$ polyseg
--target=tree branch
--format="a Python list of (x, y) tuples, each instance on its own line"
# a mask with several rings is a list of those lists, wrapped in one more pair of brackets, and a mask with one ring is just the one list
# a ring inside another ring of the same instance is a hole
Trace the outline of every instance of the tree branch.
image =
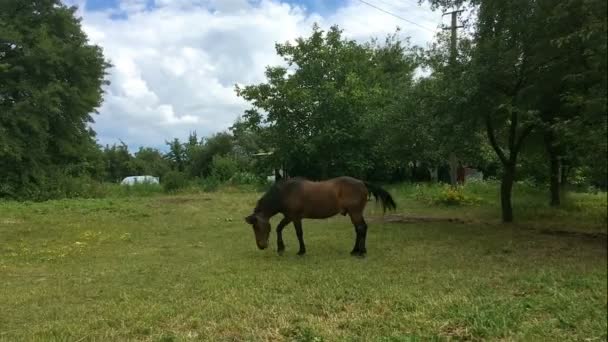
[(492, 146), (501, 161), (505, 166), (508, 162), (503, 151), (498, 144), (496, 140), (494, 129), (491, 122), (491, 118), (489, 114), (486, 114), (485, 118), (486, 122), (486, 129), (488, 137), (490, 141), (491, 146)]
[(511, 154), (513, 155), (519, 152), (520, 149), (524, 139), (531, 133), (534, 128), (534, 124), (530, 124), (523, 128), (522, 132), (521, 132), (516, 141), (514, 146), (514, 150), (511, 150)]

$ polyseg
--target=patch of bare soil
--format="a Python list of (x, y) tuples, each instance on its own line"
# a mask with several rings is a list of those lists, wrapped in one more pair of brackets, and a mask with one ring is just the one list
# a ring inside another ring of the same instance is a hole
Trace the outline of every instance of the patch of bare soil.
[(541, 234), (557, 236), (569, 237), (573, 237), (593, 239), (602, 239), (606, 240), (608, 237), (608, 235), (604, 233), (579, 232), (578, 231), (556, 230), (544, 229), (538, 230)]
[[(399, 223), (432, 223), (439, 222), (463, 224), (472, 223), (472, 221), (468, 221), (458, 218), (435, 217), (417, 216), (409, 216), (394, 214), (392, 215), (386, 215), (378, 217), (370, 217), (367, 221), (374, 222)], [(606, 241), (608, 240), (608, 234), (597, 232), (587, 232), (573, 231), (562, 229), (542, 229), (526, 228), (522, 227), (522, 229), (531, 230), (535, 231), (541, 234), (573, 238), (594, 239), (600, 239)]]
[(411, 216), (399, 215), (395, 214), (393, 215), (386, 215), (379, 217), (374, 217), (369, 219), (369, 221), (376, 222), (399, 223), (426, 223), (439, 222), (458, 223), (462, 224), (467, 223), (467, 221), (457, 218), (434, 217), (416, 216)]

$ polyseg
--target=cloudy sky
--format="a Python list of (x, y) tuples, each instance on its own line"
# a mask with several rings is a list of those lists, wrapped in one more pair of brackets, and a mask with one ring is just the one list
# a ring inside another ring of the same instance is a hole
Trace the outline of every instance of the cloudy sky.
[[(440, 12), (433, 12), (426, 6), (418, 6), (418, 0), (133, 0), (63, 0), (70, 5), (77, 5), (84, 29), (92, 43), (102, 46), (105, 55), (113, 65), (109, 77), (111, 85), (107, 87), (104, 102), (95, 118), (94, 128), (101, 144), (111, 144), (122, 140), (134, 151), (140, 146), (150, 146), (164, 149), (164, 141), (175, 137), (184, 139), (192, 130), (203, 136), (226, 129), (248, 107), (247, 103), (235, 95), (234, 86), (262, 82), (265, 66), (281, 64), (274, 51), (274, 44), (309, 34), (314, 22), (325, 28), (337, 23), (349, 38), (366, 41), (373, 37), (383, 38), (400, 26), (402, 38), (411, 37), (412, 43), (424, 46), (431, 41), (442, 20)], [(379, 7), (400, 17), (392, 16), (371, 6)]]

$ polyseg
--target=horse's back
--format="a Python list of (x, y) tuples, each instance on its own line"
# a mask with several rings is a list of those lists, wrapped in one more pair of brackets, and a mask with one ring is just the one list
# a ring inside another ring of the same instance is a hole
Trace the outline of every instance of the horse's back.
[(312, 218), (325, 218), (333, 216), (340, 213), (362, 210), (366, 203), (367, 199), (367, 189), (362, 181), (351, 177), (344, 176), (322, 181), (312, 181), (304, 179), (297, 179), (289, 180), (285, 185), (288, 190), (288, 207), (291, 215)]

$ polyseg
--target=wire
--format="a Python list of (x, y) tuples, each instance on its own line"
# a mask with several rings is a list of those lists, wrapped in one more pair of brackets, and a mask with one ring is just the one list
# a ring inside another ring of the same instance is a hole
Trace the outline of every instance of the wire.
[(419, 27), (426, 30), (434, 33), (435, 31), (419, 24), (417, 23), (402, 17), (370, 3), (366, 1), (362, 0), (357, 0), (360, 2), (378, 10), (397, 18)]

